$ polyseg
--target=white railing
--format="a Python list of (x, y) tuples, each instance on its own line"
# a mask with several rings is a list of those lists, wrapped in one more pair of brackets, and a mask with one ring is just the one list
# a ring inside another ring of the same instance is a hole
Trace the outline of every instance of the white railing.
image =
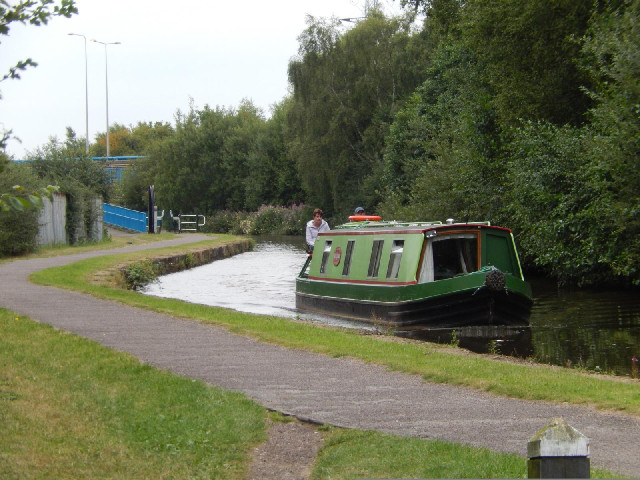
[(196, 232), (200, 230), (198, 229), (206, 224), (206, 219), (204, 215), (194, 214), (180, 214), (175, 217), (172, 215), (173, 220), (177, 222), (178, 232)]

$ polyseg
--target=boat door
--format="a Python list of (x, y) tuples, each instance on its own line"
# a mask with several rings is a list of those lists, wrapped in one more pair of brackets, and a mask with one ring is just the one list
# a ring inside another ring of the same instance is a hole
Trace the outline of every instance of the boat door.
[(477, 271), (479, 267), (479, 233), (475, 231), (454, 231), (438, 234), (433, 231), (428, 231), (425, 235), (423, 257), (418, 278), (418, 283), (427, 283)]

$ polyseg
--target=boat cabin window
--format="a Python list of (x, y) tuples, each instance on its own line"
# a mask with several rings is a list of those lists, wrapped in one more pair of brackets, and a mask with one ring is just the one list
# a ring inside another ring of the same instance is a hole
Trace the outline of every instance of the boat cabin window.
[(419, 283), (431, 282), (431, 281), (451, 278), (457, 275), (473, 272), (478, 270), (478, 238), (476, 234), (470, 233), (462, 233), (431, 238), (427, 243), (420, 274)]
[(348, 276), (350, 272), (350, 270), (353, 248), (354, 248), (355, 240), (348, 240), (343, 267), (342, 275), (344, 276)]
[(378, 276), (379, 266), (380, 268), (380, 262), (384, 240), (374, 240), (371, 254), (370, 258), (370, 262), (368, 270), (368, 277), (374, 278)]
[(322, 274), (326, 273), (327, 266), (330, 255), (331, 248), (332, 244), (332, 240), (326, 240), (324, 246), (322, 260), (320, 268), (320, 273)]
[(397, 279), (398, 277), (399, 269), (403, 252), (404, 244), (404, 240), (394, 240), (392, 246), (390, 257), (389, 265), (387, 271), (387, 279)]

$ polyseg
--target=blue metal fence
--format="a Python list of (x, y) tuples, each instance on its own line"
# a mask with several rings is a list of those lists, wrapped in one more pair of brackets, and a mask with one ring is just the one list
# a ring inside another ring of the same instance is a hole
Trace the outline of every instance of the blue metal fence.
[(104, 223), (135, 231), (143, 232), (147, 232), (147, 215), (145, 212), (141, 212), (109, 204), (103, 203), (103, 219)]

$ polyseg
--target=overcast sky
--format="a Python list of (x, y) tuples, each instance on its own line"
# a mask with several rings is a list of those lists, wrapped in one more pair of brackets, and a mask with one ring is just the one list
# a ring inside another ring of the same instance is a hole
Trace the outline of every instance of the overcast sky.
[[(79, 13), (71, 18), (54, 18), (45, 26), (36, 27), (13, 24), (9, 36), (0, 37), (0, 75), (20, 60), (31, 57), (39, 66), (23, 72), (20, 80), (6, 80), (0, 84), (0, 127), (10, 131), (23, 142), (10, 140), (7, 152), (16, 159), (25, 158), (27, 152), (45, 144), (52, 135), (64, 140), (67, 125), (73, 128), (79, 137), (85, 138), (85, 60), (84, 39), (67, 33), (85, 34), (87, 41), (89, 139), (93, 143), (96, 134), (106, 129), (105, 62), (108, 68), (109, 124), (135, 125), (139, 122), (174, 122), (174, 113), (188, 111), (191, 98), (197, 108), (208, 106), (237, 107), (244, 98), (250, 99), (268, 115), (271, 106), (284, 98), (288, 93), (287, 66), (298, 50), (298, 37), (306, 27), (306, 14), (318, 17), (358, 17), (363, 15), (365, 0), (76, 0)], [(387, 13), (399, 10), (398, 2), (383, 0), (382, 5)], [(103, 45), (91, 41), (122, 42), (107, 47), (107, 63)]]

